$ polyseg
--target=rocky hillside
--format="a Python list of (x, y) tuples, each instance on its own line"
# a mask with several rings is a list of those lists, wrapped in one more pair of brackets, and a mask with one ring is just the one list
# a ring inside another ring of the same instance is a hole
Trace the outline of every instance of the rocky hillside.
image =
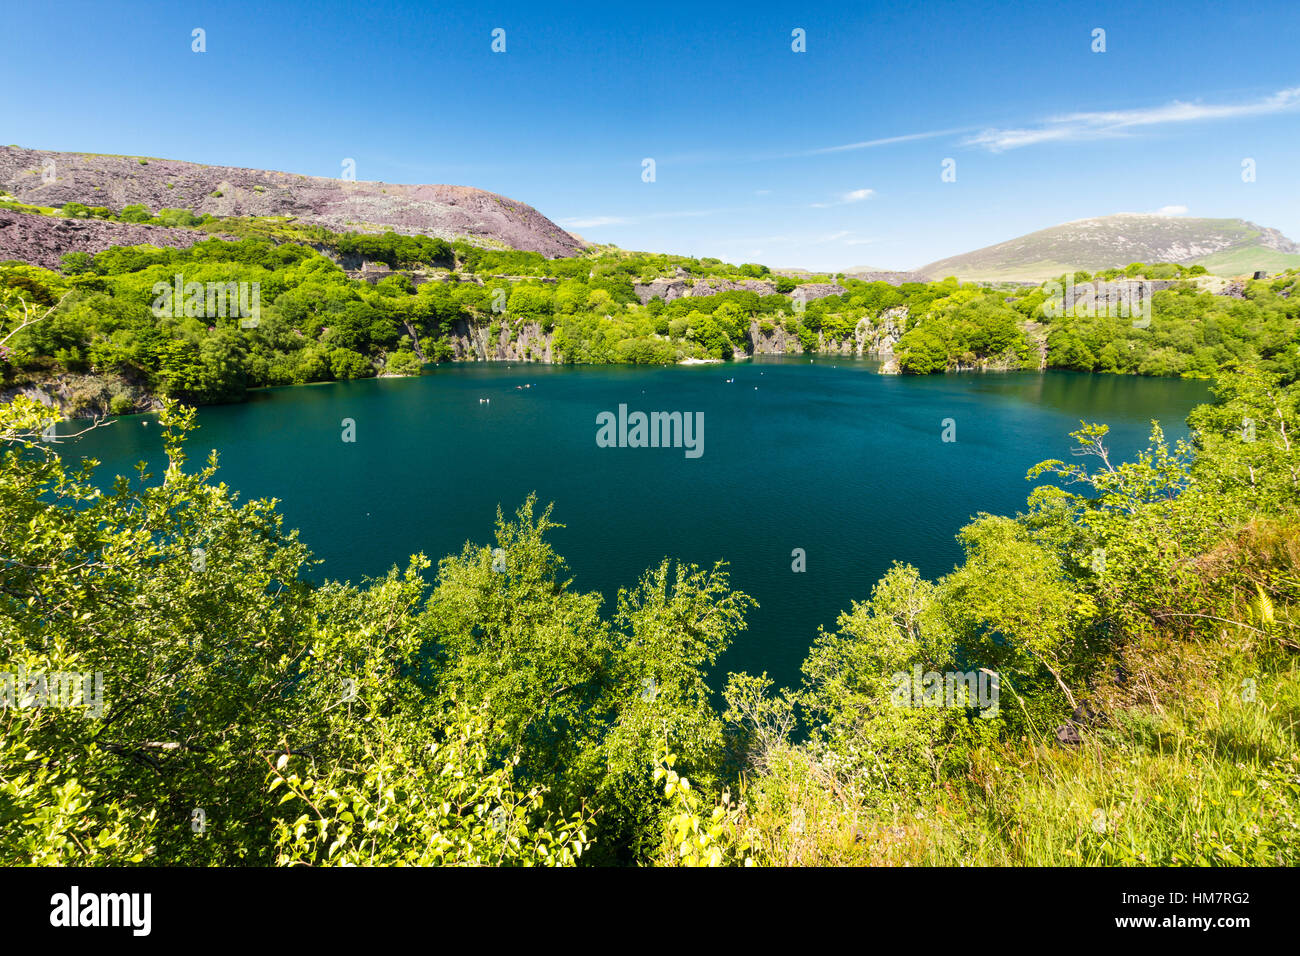
[(771, 267), (773, 274), (789, 276), (801, 281), (818, 276), (832, 277), (838, 274), (868, 282), (884, 282), (896, 286), (906, 283), (924, 283), (928, 281), (927, 277), (917, 272), (878, 269), (871, 266), (853, 266), (840, 269), (824, 269), (818, 270), (799, 267)]
[(867, 266), (854, 266), (840, 270), (845, 276), (869, 282), (881, 281), (896, 286), (906, 283), (923, 283), (928, 281), (926, 276), (918, 272), (882, 270)]
[(1300, 266), (1300, 246), (1275, 230), (1240, 219), (1211, 219), (1135, 214), (1121, 214), (1066, 223), (924, 266), (917, 270), (933, 279), (954, 275), (964, 279), (999, 281), (1042, 281), (1067, 272), (1122, 267), (1132, 262), (1202, 264), (1211, 272), (1227, 275)]
[(264, 170), (214, 166), (156, 158), (42, 151), (0, 146), (0, 187), (24, 202), (42, 206), (59, 206), (69, 201), (119, 210), (126, 205), (143, 204), (153, 212), (163, 208), (181, 208), (217, 216), (289, 216), (336, 231), (390, 230), (451, 240), (459, 238), (554, 256), (571, 255), (581, 248), (582, 241), (524, 203), (475, 188), (449, 185), (403, 185), (324, 178)]
[(207, 233), (186, 229), (91, 220), (66, 219), (0, 209), (0, 261), (16, 260), (58, 270), (62, 255), (71, 252), (97, 253), (113, 246), (148, 244), (159, 247), (185, 248), (210, 237)]

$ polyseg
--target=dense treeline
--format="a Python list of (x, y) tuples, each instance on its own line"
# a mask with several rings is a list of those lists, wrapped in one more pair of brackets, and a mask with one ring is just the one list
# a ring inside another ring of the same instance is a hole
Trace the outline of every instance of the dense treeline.
[[(1018, 517), (979, 516), (959, 534), (966, 558), (937, 582), (898, 564), (830, 630), (813, 636), (802, 687), (777, 691), (764, 676), (730, 675), (720, 710), (709, 693), (713, 662), (743, 628), (752, 599), (731, 589), (724, 564), (707, 569), (664, 561), (621, 592), (607, 613), (598, 594), (578, 592), (547, 538), (556, 521), (532, 499), (496, 522), (495, 539), (432, 564), (421, 554), (377, 580), (309, 585), (310, 553), (267, 501), (241, 502), (208, 465), (188, 467), (184, 442), (194, 413), (171, 405), (162, 416), (168, 470), (96, 488), (89, 469), (42, 441), (51, 411), (23, 397), (0, 407), (0, 640), (9, 697), (0, 713), (0, 862), (11, 864), (389, 864), (754, 863), (1293, 864), (1300, 860), (1300, 512), (1300, 386), (1254, 370), (1221, 378), (1214, 403), (1193, 411), (1194, 443), (1170, 446), (1156, 427), (1149, 450), (1126, 464), (1109, 459), (1103, 426), (1085, 425), (1076, 435), (1082, 457), (1033, 469), (1060, 479), (1037, 488)], [(959, 694), (940, 706), (898, 698), (898, 673), (998, 673), (998, 707)], [(83, 675), (101, 675), (102, 691), (71, 698)]]
[(1151, 326), (1141, 329), (1124, 317), (1088, 316), (1049, 320), (1047, 342), (1049, 366), (1086, 371), (1129, 373), (1157, 376), (1211, 377), (1218, 369), (1237, 364), (1256, 363), (1294, 379), (1300, 372), (1300, 294), (1300, 276), (1293, 272), (1275, 279), (1251, 283), (1243, 298), (1211, 295), (1188, 288), (1166, 290), (1154, 293)]
[[(597, 260), (558, 260), (547, 270), (571, 275), (519, 281), (491, 277), (499, 270), (525, 269), (545, 260), (535, 254), (486, 252), (463, 244), (389, 233), (381, 236), (338, 236), (336, 250), (403, 266), (417, 260), (435, 260), (482, 269), (483, 281), (430, 281), (416, 287), (404, 272), (373, 284), (350, 279), (333, 261), (300, 243), (276, 244), (263, 239), (207, 240), (187, 249), (119, 247), (94, 255), (73, 253), (66, 256), (63, 274), (19, 264), (0, 265), (0, 285), (12, 314), (21, 300), (38, 307), (58, 306), (47, 321), (18, 333), (5, 369), (6, 385), (25, 374), (34, 379), (62, 372), (115, 376), (145, 385), (149, 392), (201, 403), (236, 400), (249, 388), (417, 372), (423, 362), (449, 360), (455, 353), (453, 337), (466, 336), (471, 326), (486, 327), (494, 342), (505, 329), (513, 341), (527, 325), (542, 335), (554, 333), (554, 350), (568, 362), (673, 362), (685, 357), (728, 357), (749, 347), (749, 317), (790, 310), (789, 298), (734, 292), (642, 307), (622, 266)], [(257, 285), (257, 321), (205, 307), (155, 310), (159, 285), (171, 286), (179, 274), (183, 285)], [(113, 411), (131, 410), (125, 392), (111, 399)]]
[[(920, 374), (981, 366), (988, 357), (1004, 356), (1003, 367), (1039, 367), (1158, 376), (1212, 377), (1219, 369), (1241, 364), (1255, 364), (1292, 379), (1300, 375), (1300, 352), (1292, 346), (1300, 336), (1300, 273), (1292, 270), (1268, 280), (1247, 282), (1240, 297), (1212, 294), (1188, 280), (1150, 295), (1150, 320), (1104, 307), (1053, 308), (1053, 299), (1068, 277), (1037, 288), (995, 292), (966, 285), (948, 296), (909, 309), (909, 329), (895, 347), (901, 372)], [(1203, 267), (1133, 264), (1123, 270), (1108, 270), (1092, 275), (1082, 271), (1069, 278), (1077, 285), (1134, 277), (1190, 280), (1205, 273)]]

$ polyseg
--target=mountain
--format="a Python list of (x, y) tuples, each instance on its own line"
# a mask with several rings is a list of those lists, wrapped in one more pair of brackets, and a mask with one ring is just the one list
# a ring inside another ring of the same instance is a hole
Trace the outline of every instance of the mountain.
[(393, 231), (538, 252), (550, 257), (572, 255), (585, 244), (527, 204), (476, 188), (450, 185), (405, 185), (323, 178), (265, 170), (215, 166), (158, 158), (35, 150), (0, 146), (0, 188), (26, 203), (48, 207), (73, 202), (119, 210), (126, 205), (143, 204), (153, 213), (164, 207), (222, 216), (289, 216), (336, 231)]
[(1273, 271), (1300, 266), (1300, 246), (1277, 231), (1240, 219), (1212, 219), (1124, 213), (1065, 223), (921, 267), (918, 271), (934, 279), (955, 275), (963, 279), (1041, 281), (1068, 272), (1121, 267), (1133, 262), (1171, 262), (1204, 265), (1209, 272), (1231, 276), (1259, 269)]

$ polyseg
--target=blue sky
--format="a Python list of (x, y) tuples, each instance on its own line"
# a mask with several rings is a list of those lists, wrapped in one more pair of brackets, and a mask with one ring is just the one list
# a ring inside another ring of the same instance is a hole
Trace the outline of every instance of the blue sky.
[[(38, 148), (147, 155), (334, 177), (351, 157), (359, 180), (469, 184), (517, 198), (595, 242), (782, 266), (908, 268), (1064, 221), (1124, 211), (1247, 218), (1300, 239), (1300, 3), (976, 3), (740, 4), (727, 8), (693, 4), (335, 3), (52, 3), (9, 5), (0, 70), (0, 141)], [(191, 52), (191, 30), (206, 30), (207, 53)], [(490, 50), (494, 28), (506, 30), (506, 53)], [(944, 159), (956, 160), (956, 182), (940, 181)], [(793, 29), (806, 32), (806, 53), (791, 51)], [(1106, 53), (1091, 52), (1095, 28), (1105, 29)], [(1256, 182), (1242, 182), (1241, 163), (1255, 160)], [(641, 179), (645, 158), (655, 159), (655, 182)]]

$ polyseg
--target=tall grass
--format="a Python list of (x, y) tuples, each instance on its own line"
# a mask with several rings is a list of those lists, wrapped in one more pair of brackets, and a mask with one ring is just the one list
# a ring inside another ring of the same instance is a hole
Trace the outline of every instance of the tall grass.
[(1021, 739), (973, 749), (965, 777), (948, 779), (926, 794), (849, 793), (806, 747), (785, 745), (767, 756), (766, 771), (746, 784), (736, 836), (748, 839), (756, 863), (769, 865), (1106, 866), (1252, 865), (1289, 866), (1300, 864), (1300, 665), (1290, 653), (1232, 642), (1225, 631), (1213, 647), (1186, 641), (1164, 644), (1163, 673), (1195, 675), (1174, 693), (1166, 686), (1082, 732), (1082, 744), (1064, 747), (1053, 739)]

